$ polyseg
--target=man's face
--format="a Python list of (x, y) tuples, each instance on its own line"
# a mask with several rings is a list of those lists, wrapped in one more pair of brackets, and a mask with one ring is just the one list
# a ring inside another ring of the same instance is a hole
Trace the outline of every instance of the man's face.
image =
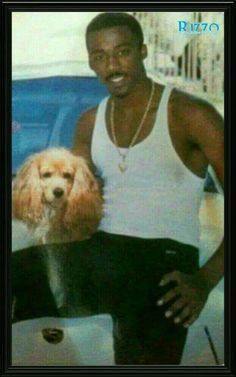
[(107, 87), (110, 93), (117, 96), (126, 96), (144, 76), (143, 59), (147, 56), (146, 45), (140, 46), (133, 33), (125, 26), (117, 26), (89, 33), (87, 39), (87, 45), (89, 57), (89, 64), (91, 68), (97, 75), (100, 79)]

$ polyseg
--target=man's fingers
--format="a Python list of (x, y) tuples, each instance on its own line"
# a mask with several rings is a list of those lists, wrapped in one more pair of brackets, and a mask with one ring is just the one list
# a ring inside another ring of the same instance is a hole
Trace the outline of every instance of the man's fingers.
[[(169, 317), (173, 315), (178, 311), (181, 309), (183, 309), (186, 304), (184, 300), (181, 298), (177, 300), (170, 306), (165, 314), (167, 314), (167, 317)], [(172, 314), (169, 314), (170, 313)]]
[(177, 288), (174, 288), (169, 291), (157, 301), (157, 305), (161, 306), (162, 305), (168, 302), (179, 295), (178, 290)]
[(163, 287), (164, 286), (168, 284), (172, 281), (176, 281), (179, 282), (180, 278), (180, 272), (178, 271), (175, 271), (168, 273), (163, 276), (159, 284), (159, 286)]
[(188, 318), (191, 314), (191, 310), (189, 306), (186, 306), (174, 319), (174, 323), (176, 323), (177, 324), (182, 322)]
[(183, 327), (187, 328), (191, 325), (197, 320), (199, 315), (195, 314), (192, 315), (192, 316), (183, 322)]

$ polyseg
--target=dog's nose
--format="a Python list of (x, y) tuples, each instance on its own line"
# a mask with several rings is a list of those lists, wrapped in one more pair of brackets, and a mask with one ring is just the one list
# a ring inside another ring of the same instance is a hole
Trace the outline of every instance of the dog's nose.
[(61, 198), (59, 197), (63, 196), (64, 192), (63, 189), (59, 188), (55, 188), (53, 191), (53, 193), (56, 198)]

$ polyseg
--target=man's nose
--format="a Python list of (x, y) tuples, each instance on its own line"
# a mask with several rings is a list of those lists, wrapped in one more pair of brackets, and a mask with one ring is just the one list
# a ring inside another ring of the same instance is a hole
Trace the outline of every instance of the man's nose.
[(107, 62), (107, 67), (108, 69), (111, 73), (114, 72), (118, 70), (120, 66), (119, 58), (118, 57), (114, 55), (110, 55), (109, 57), (108, 55)]

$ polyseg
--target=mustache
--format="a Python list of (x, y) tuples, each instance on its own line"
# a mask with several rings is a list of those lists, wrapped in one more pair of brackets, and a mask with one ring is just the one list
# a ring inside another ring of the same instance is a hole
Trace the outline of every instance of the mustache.
[(121, 76), (126, 76), (126, 74), (122, 72), (116, 72), (114, 73), (113, 73), (107, 76), (106, 79), (107, 80), (113, 79), (118, 77)]

